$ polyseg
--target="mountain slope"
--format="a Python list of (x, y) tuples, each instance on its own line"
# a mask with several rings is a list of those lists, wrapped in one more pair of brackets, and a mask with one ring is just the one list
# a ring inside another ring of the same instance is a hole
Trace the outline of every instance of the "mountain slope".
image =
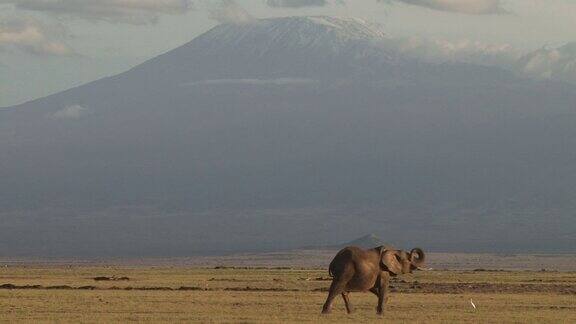
[(343, 248), (349, 246), (355, 246), (363, 248), (368, 249), (384, 245), (387, 245), (380, 238), (373, 234), (368, 234), (370, 235), (366, 235), (359, 238), (346, 243), (340, 244), (334, 247), (341, 248)]
[(362, 21), (325, 17), (269, 19), (241, 25), (221, 25), (185, 45), (116, 76), (0, 111), (0, 247), (5, 254), (68, 255), (171, 255), (299, 247), (324, 242), (336, 242), (371, 231), (396, 246), (421, 246), (428, 249), (479, 251), (573, 251), (576, 230), (571, 213), (575, 205), (576, 157), (572, 148), (576, 145), (576, 91), (569, 84), (528, 80), (499, 69), (462, 64), (429, 64), (401, 57), (382, 41), (382, 31)]
[(378, 27), (358, 19), (325, 17), (288, 17), (286, 18), (264, 19), (242, 24), (223, 24), (216, 27), (183, 46), (151, 60), (135, 68), (129, 75), (133, 77), (139, 75), (146, 79), (153, 74), (155, 83), (161, 80), (169, 84), (222, 79), (273, 78), (292, 76), (322, 78), (331, 78), (357, 72), (360, 62), (382, 65), (401, 60), (392, 49), (384, 47), (385, 35)]

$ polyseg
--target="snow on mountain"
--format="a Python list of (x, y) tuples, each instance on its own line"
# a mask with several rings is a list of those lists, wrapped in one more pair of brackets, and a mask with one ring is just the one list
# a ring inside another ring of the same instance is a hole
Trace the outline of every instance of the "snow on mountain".
[(378, 26), (356, 18), (346, 18), (322, 16), (314, 16), (310, 17), (287, 17), (255, 20), (255, 21), (242, 24), (221, 24), (201, 37), (196, 41), (209, 44), (209, 48), (221, 46), (228, 47), (249, 47), (250, 45), (267, 43), (263, 46), (259, 46), (256, 50), (261, 54), (280, 48), (303, 48), (317, 50), (340, 50), (351, 42), (357, 41), (374, 42), (385, 39), (385, 34)]
[(398, 64), (402, 59), (394, 50), (386, 47), (384, 32), (377, 26), (359, 19), (317, 16), (319, 17), (287, 17), (256, 20), (244, 23), (228, 23), (219, 25), (185, 45), (149, 61), (134, 69), (144, 76), (151, 75), (166, 82), (188, 83), (203, 80), (238, 78), (276, 78), (283, 77), (306, 78), (312, 74), (316, 77), (331, 78), (348, 75), (358, 70), (358, 62), (369, 62), (373, 65), (389, 65)]

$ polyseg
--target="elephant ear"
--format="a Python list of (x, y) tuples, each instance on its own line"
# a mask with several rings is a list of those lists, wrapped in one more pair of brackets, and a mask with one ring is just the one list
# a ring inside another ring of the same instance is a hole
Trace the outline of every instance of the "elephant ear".
[(382, 249), (381, 252), (381, 256), (380, 265), (383, 271), (389, 271), (391, 274), (396, 275), (402, 274), (402, 266), (399, 260), (400, 257), (397, 250), (386, 250)]

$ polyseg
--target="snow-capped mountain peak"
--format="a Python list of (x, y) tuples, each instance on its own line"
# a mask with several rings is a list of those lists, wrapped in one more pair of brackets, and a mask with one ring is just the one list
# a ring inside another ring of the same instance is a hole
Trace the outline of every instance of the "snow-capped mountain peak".
[(281, 43), (286, 46), (319, 44), (321, 40), (326, 40), (328, 37), (334, 40), (338, 40), (344, 42), (354, 40), (374, 41), (385, 37), (383, 30), (376, 25), (357, 18), (347, 18), (323, 16), (311, 16), (307, 17), (290, 17), (272, 18), (256, 20), (248, 23), (230, 23), (219, 25), (206, 34), (204, 38), (214, 41), (216, 39), (234, 44), (239, 44), (248, 40), (263, 39), (269, 40), (273, 44)]
[(358, 67), (357, 61), (372, 62), (374, 66), (393, 65), (401, 60), (398, 54), (387, 45), (385, 33), (379, 26), (356, 18), (344, 18), (321, 16), (311, 17), (286, 17), (261, 19), (240, 23), (226, 23), (217, 26), (186, 44), (138, 67), (146, 75), (153, 75), (160, 79), (165, 75), (167, 79), (181, 83), (188, 83), (203, 80), (241, 78), (307, 78), (310, 74), (332, 77), (349, 74)]

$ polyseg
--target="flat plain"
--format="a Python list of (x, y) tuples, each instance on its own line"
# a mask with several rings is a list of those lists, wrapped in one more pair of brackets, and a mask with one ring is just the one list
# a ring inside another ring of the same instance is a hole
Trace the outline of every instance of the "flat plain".
[(551, 270), (508, 270), (484, 268), (420, 271), (396, 278), (391, 284), (391, 294), (384, 316), (380, 317), (375, 314), (376, 297), (368, 293), (351, 293), (351, 300), (356, 312), (347, 316), (341, 299), (337, 299), (333, 312), (326, 316), (319, 315), (330, 281), (326, 269), (292, 266), (231, 266), (222, 259), (224, 265), (208, 266), (157, 264), (29, 263), (18, 262), (6, 263), (0, 268), (0, 321), (8, 323), (21, 322), (84, 323), (111, 322), (192, 322), (215, 323), (331, 322), (446, 323), (576, 323), (576, 272)]

